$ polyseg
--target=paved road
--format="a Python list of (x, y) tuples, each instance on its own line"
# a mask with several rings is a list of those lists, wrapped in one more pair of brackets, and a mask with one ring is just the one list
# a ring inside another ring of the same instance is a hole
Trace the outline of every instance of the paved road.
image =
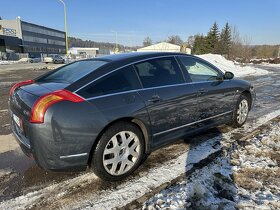
[[(6, 200), (16, 197), (25, 193), (44, 188), (54, 183), (58, 183), (64, 180), (85, 175), (88, 172), (76, 173), (62, 173), (48, 172), (41, 169), (37, 166), (32, 159), (25, 157), (17, 145), (13, 137), (7, 133), (8, 135), (0, 136), (1, 147), (0, 152), (0, 202)], [(248, 123), (253, 123), (258, 118), (275, 110), (278, 110), (280, 106), (280, 68), (263, 66), (257, 66), (259, 67), (271, 71), (271, 74), (257, 77), (253, 76), (247, 77), (246, 79), (251, 81), (256, 88), (257, 96), (256, 106), (249, 115)], [(151, 155), (141, 168), (135, 173), (134, 178), (145, 176), (145, 172), (154, 167), (163, 164), (167, 161), (175, 158), (188, 150), (189, 145), (179, 141), (178, 143), (160, 150)], [(99, 191), (117, 188), (121, 183), (110, 184), (96, 179), (91, 185), (86, 187), (83, 191)], [(222, 126), (219, 130), (213, 129), (202, 135), (191, 138), (194, 141), (201, 141), (220, 134), (230, 129), (230, 127)], [(1, 103), (0, 114), (1, 117), (1, 110), (4, 114), (6, 109)], [(35, 76), (38, 72), (31, 71), (30, 76)], [(10, 82), (8, 76), (6, 75), (6, 82)], [(20, 74), (18, 69), (16, 76), (19, 77)], [(0, 72), (0, 76), (5, 75)], [(14, 81), (13, 77), (10, 79)]]

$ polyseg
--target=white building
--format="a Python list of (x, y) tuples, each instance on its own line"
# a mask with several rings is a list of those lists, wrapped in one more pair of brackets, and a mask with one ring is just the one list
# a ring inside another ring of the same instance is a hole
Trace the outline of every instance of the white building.
[(82, 58), (91, 58), (96, 57), (97, 53), (98, 55), (99, 48), (87, 48), (77, 47), (74, 47), (70, 48), (68, 53), (72, 55), (72, 56), (76, 56)]
[[(162, 42), (149, 46), (137, 49), (137, 52), (181, 52), (181, 46), (165, 42)], [(186, 48), (185, 53), (189, 54), (191, 53), (191, 49), (190, 48)]]

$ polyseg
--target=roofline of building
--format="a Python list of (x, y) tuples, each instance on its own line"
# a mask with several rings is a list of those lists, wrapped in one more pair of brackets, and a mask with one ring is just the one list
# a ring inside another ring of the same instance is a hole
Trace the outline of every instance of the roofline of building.
[(20, 19), (21, 22), (29, 24), (35, 26), (44, 28), (50, 30), (62, 33), (66, 34), (65, 33), (65, 31), (63, 31), (55, 29), (41, 25), (36, 24), (21, 20)]

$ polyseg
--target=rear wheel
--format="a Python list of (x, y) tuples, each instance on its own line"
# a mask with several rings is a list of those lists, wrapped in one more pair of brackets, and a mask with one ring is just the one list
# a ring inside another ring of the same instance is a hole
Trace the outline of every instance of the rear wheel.
[(138, 127), (130, 123), (124, 122), (119, 122), (109, 127), (101, 137), (94, 151), (92, 161), (92, 167), (95, 174), (102, 179), (113, 181), (120, 180), (130, 175), (140, 164), (143, 157), (144, 149), (144, 142), (142, 133)]
[(234, 127), (240, 127), (245, 123), (248, 116), (249, 110), (249, 100), (245, 95), (241, 95), (238, 100), (233, 114), (233, 121), (232, 123)]

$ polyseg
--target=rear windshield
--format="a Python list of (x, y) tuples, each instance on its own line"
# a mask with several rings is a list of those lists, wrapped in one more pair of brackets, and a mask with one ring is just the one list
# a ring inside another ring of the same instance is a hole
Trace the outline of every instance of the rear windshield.
[(72, 83), (78, 80), (89, 73), (106, 64), (107, 63), (106, 61), (96, 60), (84, 60), (82, 61), (78, 61), (68, 65), (62, 67), (58, 70), (40, 79), (39, 80), (39, 81), (43, 82), (55, 82)]

